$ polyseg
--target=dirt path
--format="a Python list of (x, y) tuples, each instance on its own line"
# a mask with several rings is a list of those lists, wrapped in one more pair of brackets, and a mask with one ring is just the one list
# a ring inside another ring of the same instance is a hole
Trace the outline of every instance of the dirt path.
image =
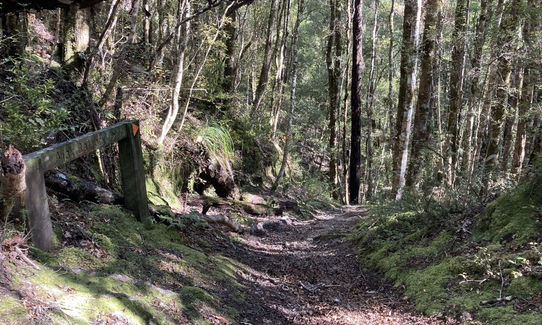
[(352, 248), (344, 236), (355, 225), (355, 221), (366, 216), (364, 209), (350, 207), (318, 214), (315, 219), (304, 221), (292, 220), (289, 225), (276, 223), (266, 236), (244, 235), (224, 253), (247, 266), (239, 275), (244, 285), (250, 288), (248, 303), (241, 311), (242, 324), (412, 324), (445, 324), (441, 320), (421, 316), (413, 312), (413, 308), (395, 294), (389, 285), (384, 284), (374, 275), (365, 273), (361, 268)]

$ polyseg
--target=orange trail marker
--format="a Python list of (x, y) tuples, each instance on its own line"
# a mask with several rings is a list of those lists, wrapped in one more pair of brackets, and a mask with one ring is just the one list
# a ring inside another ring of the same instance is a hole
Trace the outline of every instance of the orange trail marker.
[(132, 128), (133, 136), (136, 136), (137, 133), (139, 128), (136, 124), (132, 124)]

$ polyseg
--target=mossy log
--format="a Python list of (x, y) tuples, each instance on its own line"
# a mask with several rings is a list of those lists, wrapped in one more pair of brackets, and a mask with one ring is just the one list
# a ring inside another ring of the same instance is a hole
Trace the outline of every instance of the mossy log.
[(98, 203), (113, 204), (124, 204), (124, 196), (119, 194), (95, 185), (87, 181), (81, 179), (75, 176), (68, 175), (59, 171), (49, 171), (45, 173), (45, 180), (46, 186), (69, 197), (71, 199), (78, 202), (85, 200)]
[(228, 200), (215, 197), (205, 196), (200, 196), (203, 201), (203, 205), (202, 214), (205, 215), (211, 207), (226, 208), (232, 208), (240, 210), (252, 215), (260, 215), (275, 214), (275, 210), (267, 205), (263, 204), (255, 204), (242, 201), (234, 200)]

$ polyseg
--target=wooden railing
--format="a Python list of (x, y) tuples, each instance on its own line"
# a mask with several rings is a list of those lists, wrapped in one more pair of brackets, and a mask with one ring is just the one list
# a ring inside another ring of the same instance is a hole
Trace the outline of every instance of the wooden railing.
[(28, 214), (28, 219), (34, 245), (41, 250), (50, 251), (54, 246), (52, 225), (49, 210), (44, 177), (44, 172), (57, 167), (96, 150), (117, 142), (119, 150), (120, 167), (123, 193), (125, 197), (125, 205), (128, 209), (132, 210), (138, 221), (150, 225), (148, 205), (146, 193), (142, 151), (140, 140), (139, 121), (128, 121), (119, 123), (110, 127), (81, 136), (23, 156), (26, 167), (26, 189), (23, 207)]

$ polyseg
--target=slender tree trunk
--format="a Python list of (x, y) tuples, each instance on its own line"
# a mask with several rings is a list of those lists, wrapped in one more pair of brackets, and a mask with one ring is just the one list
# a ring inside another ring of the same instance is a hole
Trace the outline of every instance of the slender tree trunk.
[(488, 8), (488, 0), (481, 0), (481, 10), (476, 28), (474, 43), (472, 50), (471, 70), (469, 75), (471, 75), (470, 94), (468, 105), (467, 122), (465, 135), (463, 139), (463, 146), (462, 169), (470, 178), (471, 172), (471, 163), (473, 155), (473, 135), (476, 111), (478, 111), (480, 90), (479, 80), (482, 73), (481, 68), (483, 49), (486, 37), (486, 28), (489, 17)]
[(137, 42), (137, 25), (140, 6), (140, 0), (132, 0), (132, 5), (130, 13), (131, 17), (130, 20), (130, 33), (128, 37), (128, 41), (133, 44)]
[(285, 84), (287, 81), (287, 73), (286, 69), (287, 59), (287, 42), (289, 33), (288, 32), (290, 13), (291, 0), (285, 0), (284, 9), (284, 17), (283, 28), (280, 46), (278, 50), (277, 70), (275, 78), (276, 78), (276, 84), (278, 99), (275, 105), (272, 105), (272, 119), (271, 123), (273, 131), (272, 135), (275, 139), (279, 118), (282, 106), (284, 95)]
[(521, 173), (523, 162), (525, 158), (526, 138), (527, 115), (534, 98), (534, 89), (529, 69), (527, 66), (524, 72), (524, 78), (520, 102), (518, 106), (518, 122), (514, 147), (512, 166), (512, 174), (517, 175)]
[(439, 31), (436, 42), (436, 47), (435, 60), (433, 70), (433, 79), (436, 79), (435, 84), (435, 90), (433, 93), (433, 102), (432, 107), (433, 111), (432, 115), (436, 117), (432, 129), (437, 130), (438, 134), (435, 138), (435, 144), (438, 149), (438, 154), (436, 160), (435, 158), (437, 168), (434, 169), (434, 173), (435, 179), (440, 178), (445, 164), (444, 157), (444, 149), (442, 135), (443, 135), (442, 128), (442, 107), (441, 103), (442, 83), (442, 74), (441, 72), (443, 48), (442, 44), (443, 32), (443, 16), (442, 11), (438, 13), (437, 24), (437, 30)]
[[(537, 156), (538, 155), (542, 153), (542, 132), (540, 131), (542, 128), (542, 118), (538, 117), (537, 121), (533, 121), (534, 130), (537, 130), (532, 134), (531, 141), (529, 160), (529, 165), (533, 165)], [(537, 89), (536, 93), (540, 93), (540, 89)]]
[(523, 83), (523, 72), (521, 68), (520, 71), (517, 71), (512, 74), (512, 78), (511, 85), (514, 85), (514, 87), (510, 89), (509, 93), (508, 102), (508, 109), (505, 113), (505, 126), (503, 134), (503, 146), (501, 166), (501, 170), (506, 173), (508, 172), (508, 168), (510, 161), (509, 157), (513, 156), (512, 155), (512, 146), (514, 138), (513, 129), (516, 123), (518, 102), (519, 98), (519, 93)]
[(338, 4), (336, 0), (330, 0), (330, 31), (327, 42), (326, 65), (327, 63), (328, 81), (329, 115), (329, 128), (330, 132), (329, 143), (329, 151), (330, 159), (328, 175), (329, 178), (331, 194), (334, 199), (338, 199), (337, 176), (337, 160), (336, 145), (337, 135), (336, 128), (337, 120), (336, 116), (339, 109), (339, 83), (341, 71), (340, 65), (341, 45), (339, 25), (338, 23), (340, 19)]
[[(183, 82), (184, 72), (184, 60), (190, 32), (190, 20), (184, 24), (180, 24), (177, 28), (176, 35), (177, 56), (178, 60), (176, 65), (176, 69), (174, 74), (171, 100), (167, 115), (163, 124), (161, 134), (158, 141), (160, 145), (164, 142), (165, 138), (172, 127), (174, 122), (175, 121), (179, 111), (179, 100), (181, 87)], [(190, 0), (179, 0), (178, 7), (177, 20), (180, 21), (185, 16), (190, 16)]]
[(373, 126), (373, 109), (375, 93), (376, 88), (375, 83), (376, 55), (376, 51), (378, 31), (378, 13), (379, 1), (375, 0), (374, 3), (373, 26), (372, 35), (371, 64), (367, 89), (366, 106), (367, 121), (366, 140), (366, 144), (365, 177), (365, 190), (363, 194), (364, 199), (369, 199), (372, 197), (373, 187), (373, 142), (372, 138)]
[(517, 12), (520, 0), (514, 0), (508, 9), (503, 15), (503, 17), (499, 32), (498, 40), (497, 44), (501, 44), (501, 54), (497, 59), (496, 73), (493, 75), (492, 84), (495, 91), (495, 98), (492, 102), (491, 107), (491, 117), (489, 123), (489, 135), (487, 151), (485, 157), (486, 174), (485, 179), (486, 191), (488, 186), (491, 172), (495, 170), (499, 160), (499, 150), (498, 146), (504, 115), (508, 101), (508, 90), (510, 82), (511, 68), (511, 59), (512, 53), (509, 52), (516, 48), (512, 45), (513, 39), (513, 31), (518, 27)]
[(353, 44), (352, 61), (351, 96), (351, 144), (350, 155), (349, 178), (349, 200), (350, 204), (356, 204), (360, 203), (359, 193), (361, 172), (361, 94), (362, 80), (363, 58), (362, 50), (363, 16), (362, 17), (363, 3), (361, 0), (354, 0), (354, 10), (352, 30), (352, 40)]
[(348, 147), (347, 136), (348, 110), (349, 90), (349, 78), (351, 54), (352, 31), (353, 31), (352, 25), (353, 21), (352, 16), (352, 1), (347, 1), (347, 15), (346, 19), (347, 23), (346, 56), (347, 60), (343, 70), (344, 89), (343, 102), (343, 111), (342, 150), (342, 173), (344, 189), (344, 203), (349, 205), (349, 182), (348, 180), (349, 166)]
[[(86, 85), (95, 63), (95, 58), (98, 54), (102, 52), (105, 43), (115, 26), (117, 21), (119, 8), (122, 1), (120, 0), (113, 0), (109, 11), (108, 18), (104, 27), (99, 37), (98, 42), (96, 48), (87, 60), (82, 83), (84, 85)], [(118, 74), (115, 70), (113, 74), (117, 73)]]
[(392, 194), (396, 200), (401, 200), (404, 188), (410, 138), (413, 109), (413, 104), (416, 82), (417, 51), (422, 0), (405, 0), (401, 62), (400, 73), (399, 99), (398, 104), (396, 122), (396, 132), (394, 137), (393, 164), (393, 171)]
[(423, 152), (429, 138), (429, 127), (432, 111), (431, 106), (435, 51), (435, 45), (440, 31), (436, 28), (438, 15), (440, 10), (441, 0), (427, 0), (425, 10), (425, 22), (421, 52), (420, 82), (414, 122), (410, 160), (406, 182), (406, 186), (418, 186), (421, 169), (426, 165)]
[(168, 34), (167, 27), (167, 17), (168, 15), (166, 6), (168, 1), (164, 0), (158, 0), (158, 10), (157, 8), (158, 14), (158, 38), (155, 46), (153, 59), (151, 64), (149, 67), (149, 71), (152, 70), (155, 65), (161, 67), (162, 65), (164, 53), (163, 48), (160, 44), (163, 44), (167, 34)]
[(146, 44), (152, 44), (153, 40), (152, 38), (153, 34), (152, 27), (152, 21), (151, 4), (150, 4), (152, 0), (143, 0), (144, 22), (144, 39)]
[(237, 66), (236, 57), (236, 48), (235, 43), (238, 33), (236, 23), (237, 17), (236, 10), (231, 10), (226, 14), (227, 20), (226, 24), (224, 28), (224, 42), (226, 49), (226, 56), (224, 69), (223, 76), (222, 88), (224, 92), (231, 96), (235, 87), (236, 77), (237, 71), (236, 64)]
[(455, 16), (455, 24), (452, 38), (454, 42), (451, 61), (449, 100), (450, 106), (448, 118), (446, 149), (445, 156), (447, 160), (447, 180), (448, 184), (453, 185), (455, 178), (455, 170), (458, 154), (459, 132), (459, 117), (461, 113), (463, 98), (463, 90), (466, 36), (469, 7), (469, 0), (458, 0), (456, 5)]
[[(522, 32), (523, 42), (528, 46), (525, 52), (526, 56), (522, 62), (524, 69), (522, 90), (518, 108), (518, 121), (512, 163), (512, 174), (519, 176), (521, 173), (526, 153), (527, 127), (528, 115), (530, 108), (535, 99), (534, 97), (536, 87), (534, 86), (539, 80), (539, 75), (532, 63), (529, 46), (532, 46), (533, 37), (535, 32), (539, 30), (537, 18), (537, 15), (530, 13), (530, 17), (526, 19)], [(537, 4), (541, 4), (539, 0)]]
[(258, 84), (256, 88), (254, 99), (253, 106), (250, 114), (253, 115), (258, 109), (260, 105), (263, 98), (269, 77), (270, 70), (274, 52), (272, 48), (274, 36), (273, 33), (275, 22), (277, 7), (276, 9), (278, 0), (270, 0), (270, 8), (267, 29), (266, 39), (263, 58), (264, 58), (260, 72), (260, 75), (258, 80)]
[(284, 176), (286, 167), (288, 161), (289, 147), (290, 141), (293, 141), (293, 136), (292, 131), (295, 108), (297, 77), (298, 53), (297, 45), (299, 36), (299, 30), (301, 19), (303, 12), (303, 0), (298, 0), (298, 5), (297, 16), (292, 37), (292, 43), (291, 47), (292, 51), (292, 65), (291, 69), (292, 77), (292, 82), (290, 98), (290, 109), (289, 113), (287, 133), (284, 146), (281, 167), (277, 178), (271, 189), (271, 193), (275, 192)]
[(474, 143), (473, 158), (471, 170), (473, 171), (484, 166), (483, 158), (486, 152), (487, 144), (489, 119), (490, 115), (491, 102), (494, 96), (492, 86), (493, 75), (496, 74), (494, 61), (497, 56), (500, 48), (494, 45), (498, 43), (499, 30), (504, 10), (504, 0), (498, 0), (497, 6), (492, 14), (495, 18), (490, 29), (491, 33), (490, 43), (489, 41), (490, 52), (488, 60), (488, 64), (483, 83), (483, 91), (481, 95), (481, 102), (478, 116), (476, 122), (473, 143)]
[(393, 94), (394, 63), (393, 57), (394, 37), (394, 18), (395, 4), (395, 0), (392, 0), (389, 15), (389, 37), (388, 60), (388, 98), (387, 96), (388, 104), (388, 114), (389, 140), (389, 144), (391, 148), (394, 137), (393, 113), (395, 108)]

